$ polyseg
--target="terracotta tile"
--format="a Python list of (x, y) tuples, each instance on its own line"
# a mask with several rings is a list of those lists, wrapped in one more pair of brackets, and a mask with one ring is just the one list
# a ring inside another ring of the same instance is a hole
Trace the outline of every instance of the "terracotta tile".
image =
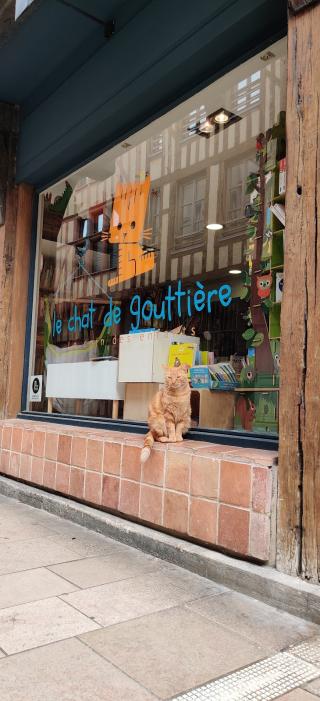
[(21, 453), (11, 452), (10, 459), (10, 474), (14, 476), (19, 476), (20, 468), (20, 463)]
[(25, 480), (30, 481), (31, 477), (31, 465), (32, 459), (31, 455), (22, 453), (21, 456), (20, 466), (20, 470), (19, 474), (20, 478)]
[(45, 448), (45, 457), (50, 460), (56, 461), (57, 460), (58, 452), (58, 437), (57, 433), (49, 432), (46, 433)]
[(174, 494), (176, 493), (166, 491), (164, 495), (164, 508), (163, 525), (167, 528), (176, 532), (183, 533), (187, 533), (188, 529), (188, 497), (183, 494)]
[(41, 485), (43, 484), (44, 459), (39, 457), (32, 457), (31, 470), (31, 481), (36, 484)]
[(253, 463), (262, 464), (268, 466), (272, 466), (274, 459), (277, 458), (278, 454), (276, 451), (267, 450), (250, 448), (235, 448), (232, 458), (236, 460), (238, 456), (243, 460), (247, 460), (249, 463)]
[(59, 435), (58, 446), (58, 461), (65, 464), (70, 464), (71, 452), (71, 444), (72, 440), (71, 436), (62, 434), (63, 435)]
[(141, 461), (140, 463), (141, 448), (133, 446), (125, 446), (123, 447), (122, 462), (121, 475), (128, 478), (133, 480), (140, 481), (141, 477)]
[(166, 476), (165, 483), (167, 488), (188, 493), (189, 495), (190, 485), (190, 478), (191, 454), (174, 452), (168, 451), (167, 456)]
[(84, 496), (85, 500), (91, 503), (100, 505), (102, 496), (102, 475), (101, 473), (85, 471), (85, 487)]
[(252, 507), (254, 511), (262, 513), (270, 513), (271, 507), (272, 483), (272, 472), (270, 468), (256, 467), (256, 465), (253, 469), (252, 500)]
[(29, 454), (27, 455), (32, 455), (33, 437), (34, 433), (32, 430), (28, 429), (24, 429), (23, 431), (22, 444), (22, 453)]
[(87, 448), (86, 467), (91, 470), (94, 470), (98, 472), (102, 471), (103, 444), (102, 440), (89, 439), (87, 443)]
[(163, 490), (156, 487), (141, 484), (140, 509), (140, 518), (154, 524), (162, 525), (162, 514), (163, 494)]
[(183, 439), (183, 443), (169, 443), (168, 446), (168, 450), (177, 451), (179, 452), (188, 450), (188, 452), (192, 452), (197, 450), (199, 446), (199, 442), (187, 439)]
[(140, 487), (140, 483), (132, 482), (123, 479), (121, 480), (120, 495), (119, 510), (125, 514), (136, 516), (140, 515), (139, 514), (139, 507)]
[(3, 428), (2, 444), (2, 448), (5, 449), (10, 450), (11, 448), (12, 431), (12, 427), (10, 426), (6, 426), (6, 424)]
[(70, 482), (69, 493), (70, 495), (79, 499), (84, 499), (84, 487), (85, 471), (71, 466), (70, 478)]
[(248, 554), (249, 540), (249, 520), (250, 516), (249, 512), (235, 507), (220, 505), (219, 510), (218, 544), (231, 551), (241, 554)]
[(157, 451), (153, 450), (147, 462), (142, 465), (142, 482), (158, 486), (162, 486), (164, 482), (164, 465), (165, 453), (162, 451)]
[(268, 515), (251, 512), (250, 535), (250, 545), (249, 554), (253, 557), (257, 558), (263, 561), (267, 561), (269, 559), (270, 549), (270, 519)]
[(10, 472), (10, 452), (2, 449), (1, 454), (1, 471), (5, 474), (9, 474)]
[(249, 507), (250, 505), (251, 489), (251, 467), (249, 464), (227, 461), (221, 461), (220, 486), (220, 493), (219, 498), (221, 502), (238, 506)]
[(55, 490), (65, 494), (69, 494), (70, 471), (70, 466), (65, 464), (59, 463), (58, 461), (56, 469), (56, 479)]
[(114, 443), (107, 441), (104, 442), (103, 467), (103, 472), (108, 473), (119, 475), (120, 474), (121, 454), (122, 446), (118, 443)]
[(72, 465), (81, 467), (85, 467), (86, 465), (87, 444), (87, 440), (83, 437), (75, 436), (72, 441), (71, 462)]
[(191, 498), (190, 508), (189, 535), (200, 540), (210, 543), (216, 543), (217, 533), (217, 503), (195, 498)]
[(56, 462), (54, 461), (45, 459), (44, 461), (43, 482), (43, 486), (47, 487), (51, 489), (55, 489), (56, 475)]
[(21, 452), (22, 442), (22, 438), (23, 432), (21, 428), (13, 428), (12, 434), (12, 438), (11, 449), (15, 452)]
[[(216, 444), (213, 444), (199, 448), (196, 452), (196, 456), (212, 457), (214, 454), (217, 458), (221, 457), (226, 453), (231, 453), (235, 450), (231, 446), (229, 450), (227, 446)], [(200, 441), (198, 445), (201, 445)]]
[(102, 499), (102, 505), (111, 509), (117, 510), (119, 505), (120, 479), (117, 477), (106, 475), (103, 476)]
[(45, 437), (46, 435), (44, 431), (36, 431), (34, 432), (33, 441), (33, 445), (32, 454), (37, 457), (43, 457), (44, 455), (45, 441)]
[(212, 458), (208, 458), (195, 456), (192, 458), (191, 471), (191, 494), (195, 496), (201, 496), (207, 498), (216, 498), (218, 494), (219, 466), (219, 462)]

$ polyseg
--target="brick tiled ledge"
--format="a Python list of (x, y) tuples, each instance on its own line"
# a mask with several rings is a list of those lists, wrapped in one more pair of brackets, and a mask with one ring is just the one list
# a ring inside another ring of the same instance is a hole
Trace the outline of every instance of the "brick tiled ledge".
[(276, 452), (242, 448), (185, 440), (182, 445), (156, 444), (150, 459), (141, 468), (139, 455), (144, 437), (134, 434), (74, 427), (15, 419), (0, 422), (1, 473), (44, 487), (150, 524), (181, 536), (186, 536), (238, 555), (253, 557), (261, 561), (268, 561), (270, 554), (272, 488), (273, 474), (271, 468)]

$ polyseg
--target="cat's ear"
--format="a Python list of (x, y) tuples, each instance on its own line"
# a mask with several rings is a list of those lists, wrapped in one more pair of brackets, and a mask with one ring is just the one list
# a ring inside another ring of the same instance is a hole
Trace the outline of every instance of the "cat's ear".
[(190, 368), (190, 365), (186, 364), (184, 364), (181, 366), (183, 370), (184, 370), (187, 374)]

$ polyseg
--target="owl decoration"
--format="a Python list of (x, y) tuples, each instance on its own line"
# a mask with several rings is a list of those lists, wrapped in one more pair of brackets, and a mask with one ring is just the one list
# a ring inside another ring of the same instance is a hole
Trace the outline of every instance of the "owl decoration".
[(280, 370), (280, 353), (276, 351), (273, 357), (274, 359), (274, 372), (277, 376), (279, 374)]
[(254, 383), (255, 377), (256, 375), (254, 367), (245, 360), (243, 359), (242, 363), (242, 367), (240, 375), (240, 383), (242, 387), (249, 387), (253, 385)]
[(260, 299), (265, 299), (269, 297), (271, 292), (272, 279), (272, 275), (273, 274), (270, 273), (263, 275), (257, 275), (256, 282), (257, 280), (257, 289), (258, 295)]

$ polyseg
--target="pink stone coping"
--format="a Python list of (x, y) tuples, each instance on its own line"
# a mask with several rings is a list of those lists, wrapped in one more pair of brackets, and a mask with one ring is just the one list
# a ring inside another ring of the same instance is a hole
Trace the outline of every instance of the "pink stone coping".
[(0, 473), (57, 492), (146, 524), (227, 552), (264, 562), (270, 559), (273, 466), (277, 452), (187, 440), (180, 444), (155, 444), (150, 458), (142, 467), (140, 463), (140, 451), (143, 444), (143, 436), (137, 434), (18, 419), (0, 421)]

